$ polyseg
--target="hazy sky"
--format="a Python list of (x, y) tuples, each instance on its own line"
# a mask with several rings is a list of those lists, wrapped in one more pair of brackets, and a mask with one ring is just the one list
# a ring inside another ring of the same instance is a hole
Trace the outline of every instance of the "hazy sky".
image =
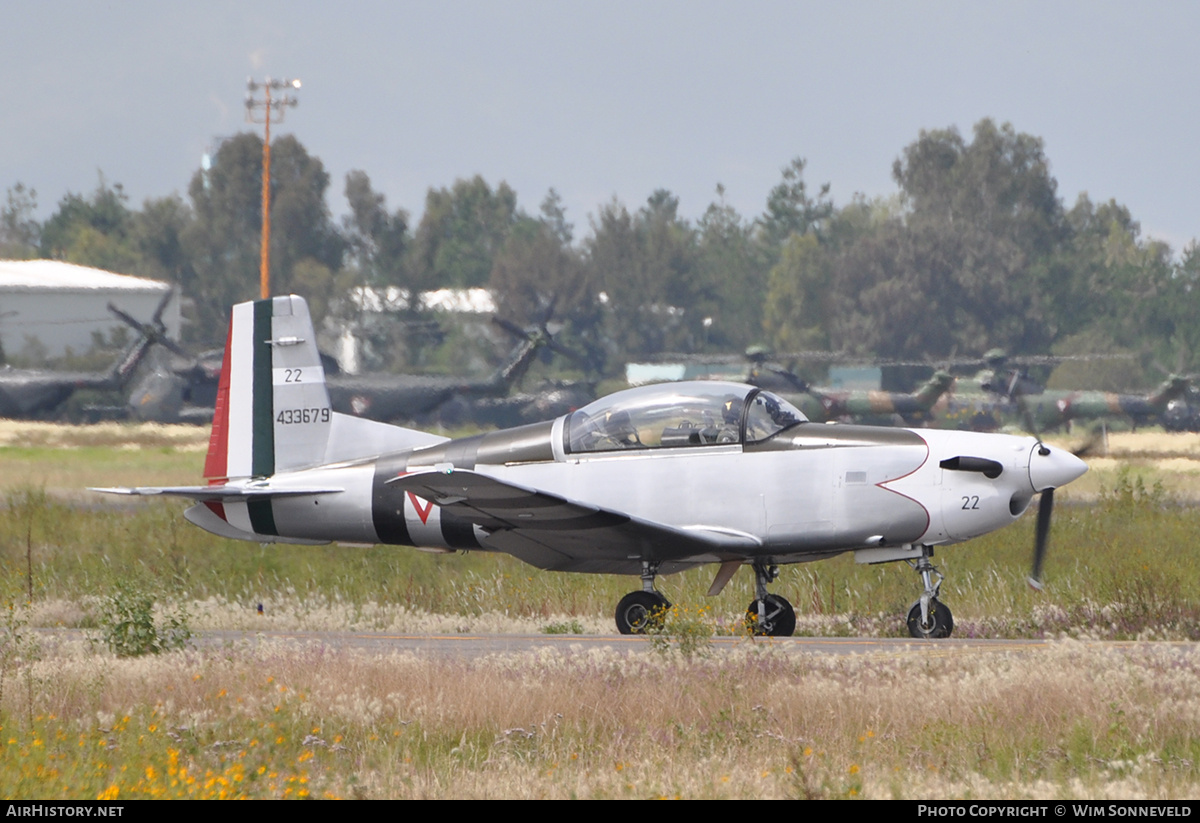
[(767, 194), (792, 156), (807, 157), (809, 185), (829, 182), (839, 206), (858, 191), (871, 197), (895, 193), (891, 164), (921, 130), (956, 126), (967, 138), (975, 121), (988, 116), (1042, 139), (1067, 206), (1084, 190), (1095, 200), (1114, 198), (1128, 207), (1147, 233), (1179, 247), (1200, 233), (1197, 73), (1200, 4), (1180, 2), (626, 2), (584, 0), (477, 2), (88, 2), (6, 0), (0, 35), (0, 189), (20, 181), (37, 189), (43, 217), (67, 191), (91, 192), (99, 171), (124, 186), (134, 202), (185, 190), (207, 147), (245, 128), (243, 100), (247, 75), (301, 77), (300, 103), (283, 126), (324, 162), (332, 178), (329, 201), (334, 214), (345, 212), (344, 174), (363, 168), (390, 205), (420, 215), (426, 189), (479, 173), (492, 184), (507, 180), (527, 211), (535, 211), (550, 186), (561, 192), (578, 237), (587, 233), (589, 215), (613, 196), (635, 209), (658, 187), (673, 191), (687, 217), (699, 217), (723, 183), (727, 200), (746, 216), (761, 214)]

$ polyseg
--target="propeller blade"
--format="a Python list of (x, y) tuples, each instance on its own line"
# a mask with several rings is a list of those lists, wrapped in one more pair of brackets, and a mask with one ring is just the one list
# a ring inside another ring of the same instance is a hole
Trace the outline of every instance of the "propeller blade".
[(525, 340), (529, 340), (531, 336), (529, 332), (511, 321), (494, 315), (491, 319), (494, 324), (520, 339)]
[(152, 316), (152, 320), (156, 327), (161, 330), (165, 330), (165, 326), (162, 321), (162, 316), (174, 293), (174, 289), (171, 288), (167, 290)]
[(589, 365), (588, 357), (560, 343), (553, 336), (549, 336), (547, 344), (547, 348), (553, 352), (563, 356), (570, 360), (579, 366), (586, 369)]
[(1048, 488), (1041, 493), (1037, 519), (1032, 570), (1029, 580), (1030, 585), (1040, 591), (1044, 589), (1041, 579), (1042, 569), (1046, 554), (1053, 504), (1053, 488)]

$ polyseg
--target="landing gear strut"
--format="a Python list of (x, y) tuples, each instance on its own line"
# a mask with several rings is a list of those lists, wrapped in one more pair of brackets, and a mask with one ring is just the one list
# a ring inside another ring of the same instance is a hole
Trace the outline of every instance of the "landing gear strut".
[(794, 633), (796, 621), (793, 606), (782, 596), (767, 593), (767, 585), (775, 580), (779, 573), (778, 566), (755, 563), (754, 568), (756, 579), (756, 599), (750, 603), (745, 618), (747, 629), (751, 634), (758, 636), (790, 636)]
[(629, 593), (619, 601), (615, 616), (618, 632), (623, 635), (643, 634), (661, 627), (666, 612), (672, 605), (661, 593), (654, 590), (654, 581), (658, 568), (658, 562), (643, 561), (642, 590)]
[(933, 552), (930, 546), (922, 546), (922, 557), (914, 561), (909, 561), (910, 566), (921, 575), (924, 586), (924, 590), (920, 598), (911, 608), (907, 617), (907, 626), (911, 636), (915, 638), (926, 639), (945, 638), (950, 636), (953, 629), (953, 619), (950, 609), (937, 599), (944, 576), (929, 562)]

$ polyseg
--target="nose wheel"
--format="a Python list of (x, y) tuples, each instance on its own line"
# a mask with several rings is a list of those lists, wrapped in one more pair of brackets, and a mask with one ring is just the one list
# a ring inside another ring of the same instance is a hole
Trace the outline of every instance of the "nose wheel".
[(907, 626), (912, 637), (922, 639), (937, 639), (949, 637), (953, 629), (953, 620), (951, 610), (936, 599), (930, 602), (927, 615), (923, 616), (921, 602), (914, 604), (908, 613)]
[(924, 587), (921, 597), (911, 608), (907, 616), (907, 628), (912, 637), (920, 639), (937, 639), (949, 637), (953, 630), (953, 618), (950, 609), (937, 599), (944, 577), (929, 561), (933, 553), (931, 547), (923, 546), (921, 557), (915, 561), (910, 561), (910, 565), (921, 575)]

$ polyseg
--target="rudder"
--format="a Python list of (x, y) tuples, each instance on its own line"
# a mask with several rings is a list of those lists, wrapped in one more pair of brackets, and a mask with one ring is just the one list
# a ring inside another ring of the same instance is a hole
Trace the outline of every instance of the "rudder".
[(232, 311), (204, 474), (211, 482), (233, 478), (268, 477), (277, 472), (320, 464), (324, 458), (333, 418), (323, 370), (306, 301), (302, 297), (290, 295), (234, 305)]

